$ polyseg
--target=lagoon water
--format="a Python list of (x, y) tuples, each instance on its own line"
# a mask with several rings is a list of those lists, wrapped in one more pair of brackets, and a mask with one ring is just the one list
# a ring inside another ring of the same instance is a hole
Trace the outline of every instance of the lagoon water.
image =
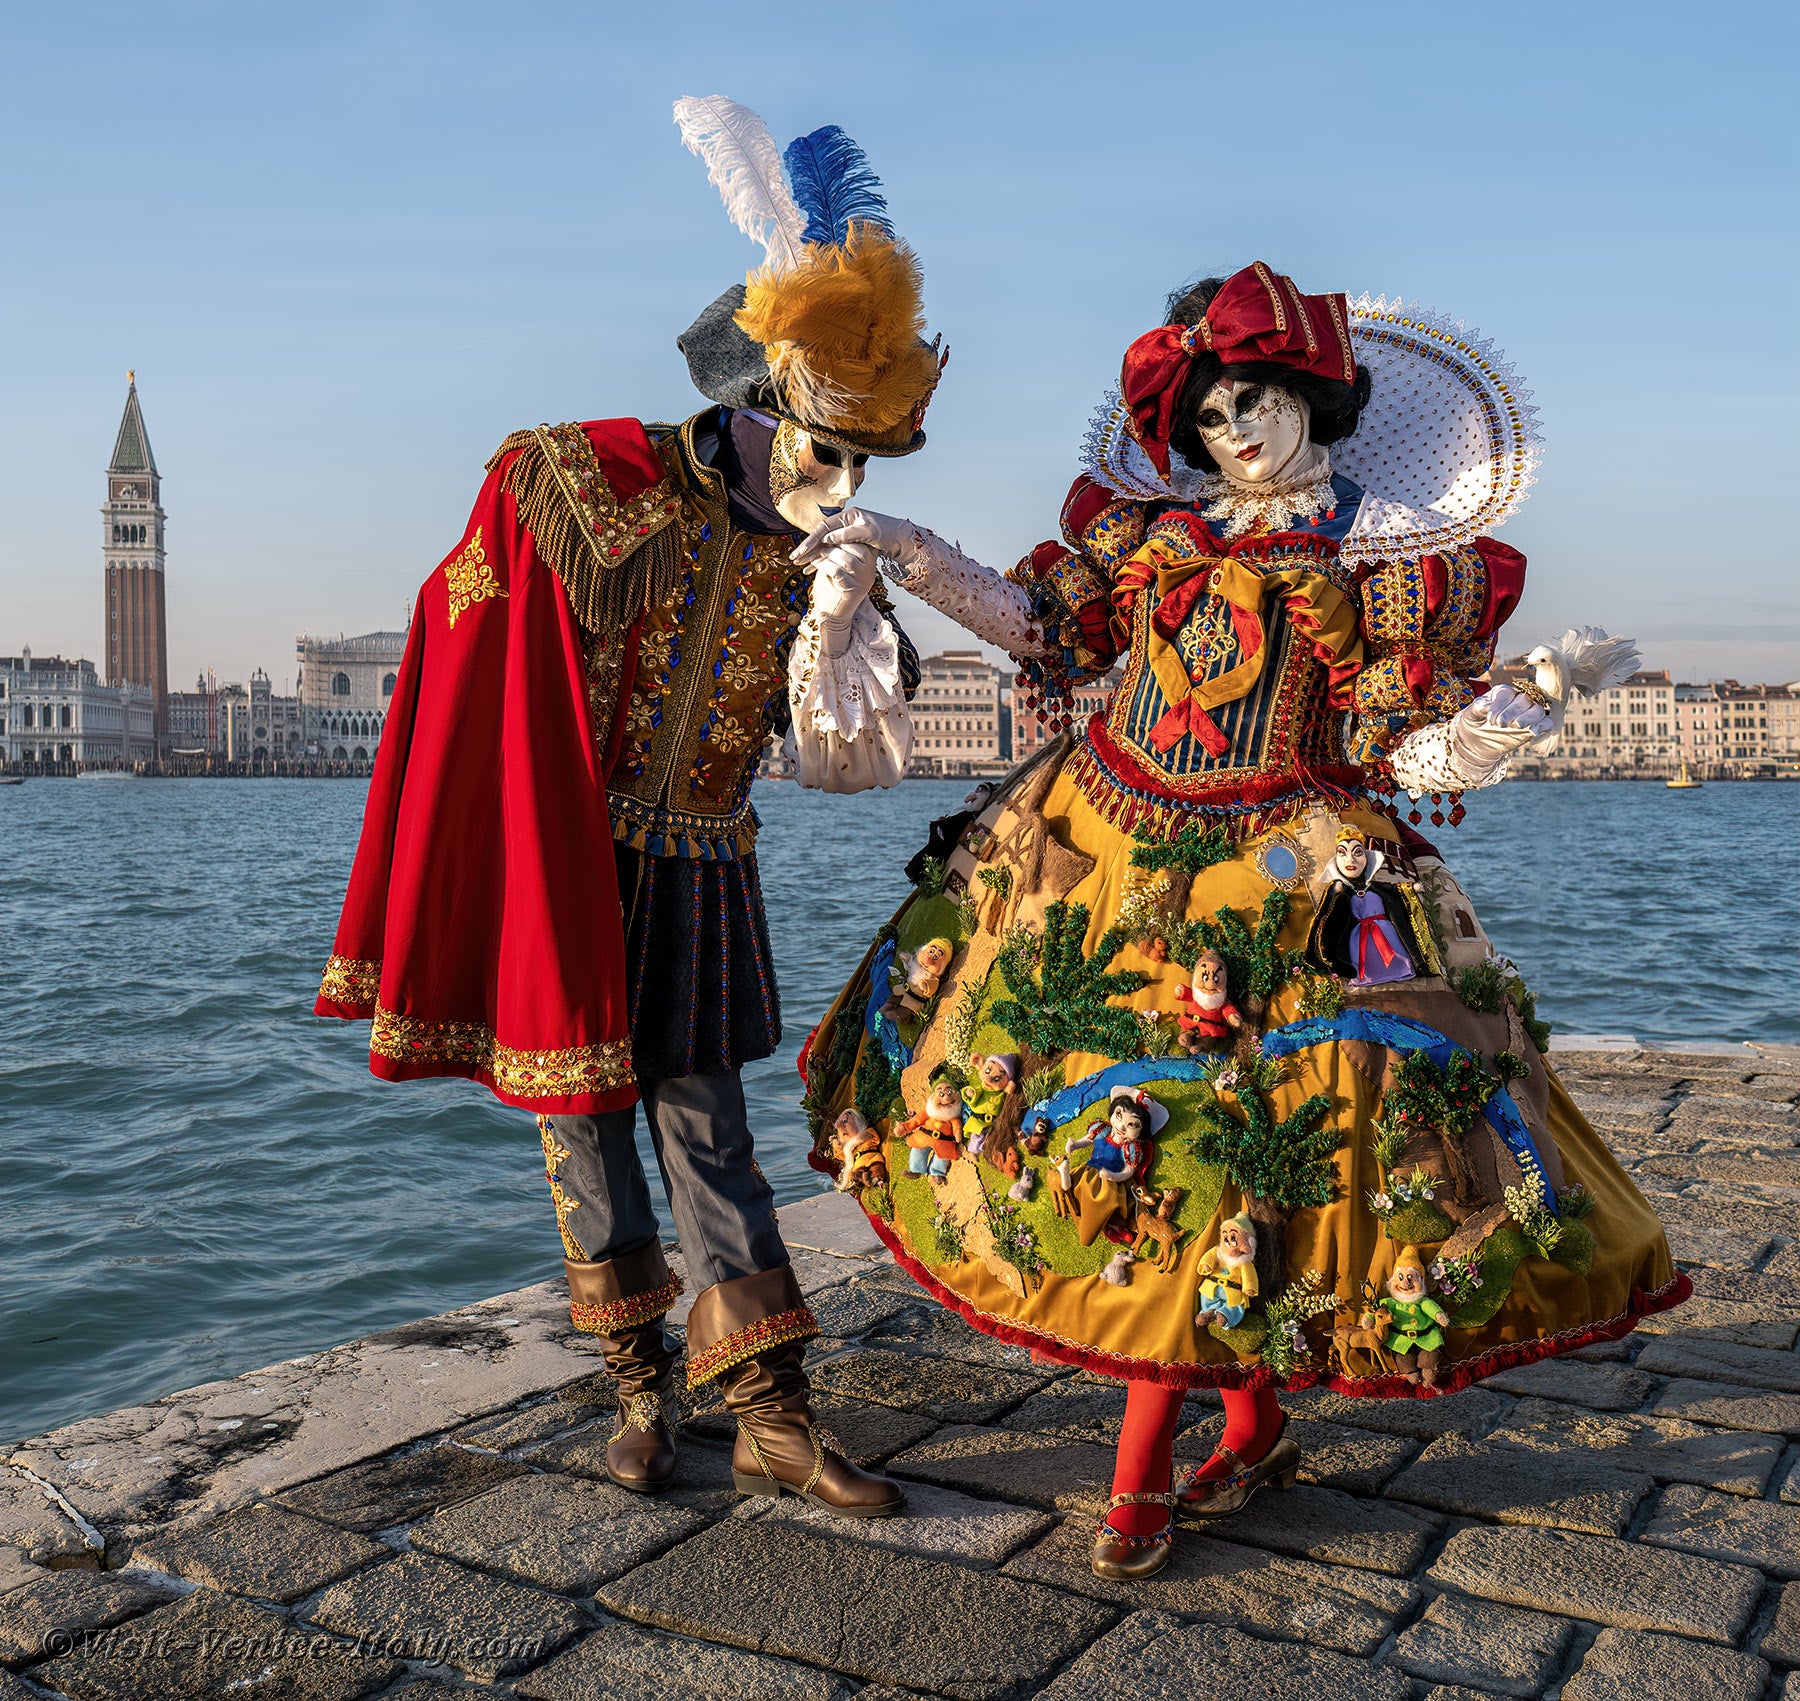
[[(0, 954), (6, 988), (0, 1066), (0, 1440), (306, 1352), (557, 1274), (560, 1256), (532, 1122), (467, 1082), (379, 1083), (366, 1072), (366, 1029), (309, 1015), (349, 867), (365, 789), (359, 782), (39, 781), (0, 790)], [(1794, 834), (1800, 787), (1724, 783), (1680, 794), (1651, 783), (1516, 784), (1470, 798), (1465, 826), (1436, 833), (1492, 935), (1540, 992), (1542, 1013), (1566, 1032), (1631, 1032), (1646, 1040), (1797, 1040)], [(840, 799), (764, 784), (762, 870), (786, 1011), (785, 1045), (747, 1078), (762, 1165), (784, 1200), (825, 1185), (808, 1167), (793, 1056), (876, 927), (905, 893), (901, 867), (932, 817), (958, 806), (965, 782), (910, 782), (891, 793)]]

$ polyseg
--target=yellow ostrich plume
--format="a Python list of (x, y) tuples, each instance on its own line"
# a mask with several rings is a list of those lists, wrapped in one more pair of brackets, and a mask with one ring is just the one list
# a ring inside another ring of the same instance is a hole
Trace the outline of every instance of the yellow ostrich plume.
[(854, 223), (844, 244), (807, 244), (801, 264), (789, 269), (761, 268), (747, 279), (745, 305), (735, 314), (737, 324), (764, 349), (774, 379), (795, 414), (828, 430), (886, 435), (911, 422), (937, 382), (939, 364), (935, 351), (925, 342), (921, 268), (912, 250), (871, 224)]

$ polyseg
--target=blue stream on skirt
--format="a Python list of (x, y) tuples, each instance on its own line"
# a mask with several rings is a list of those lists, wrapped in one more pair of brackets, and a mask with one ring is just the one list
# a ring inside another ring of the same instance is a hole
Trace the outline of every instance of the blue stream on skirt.
[[(9, 991), (0, 1061), (0, 1440), (292, 1356), (554, 1275), (559, 1254), (532, 1122), (466, 1082), (383, 1085), (366, 1073), (366, 1029), (309, 1015), (350, 864), (365, 788), (355, 782), (37, 781), (0, 791), (0, 943)], [(1795, 787), (1722, 783), (1684, 794), (1646, 783), (1513, 784), (1470, 798), (1468, 823), (1439, 835), (1492, 936), (1542, 992), (1542, 1012), (1566, 1032), (1632, 1032), (1645, 1039), (1796, 1039)], [(957, 807), (968, 783), (911, 781), (891, 793), (826, 798), (785, 783), (760, 786), (762, 870), (787, 1018), (782, 1051), (747, 1074), (762, 1164), (783, 1200), (814, 1192), (793, 1062), (798, 1047), (905, 888), (901, 868), (931, 817)]]

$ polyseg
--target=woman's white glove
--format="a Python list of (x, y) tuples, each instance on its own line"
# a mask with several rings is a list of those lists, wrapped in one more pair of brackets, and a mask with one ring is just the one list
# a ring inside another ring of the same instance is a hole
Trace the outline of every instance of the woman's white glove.
[(814, 575), (810, 607), (818, 617), (824, 651), (827, 656), (841, 655), (849, 645), (853, 619), (873, 587), (877, 571), (875, 550), (864, 542), (834, 542), (806, 558), (807, 570)]
[(910, 521), (880, 514), (853, 505), (823, 520), (793, 552), (792, 558), (797, 563), (809, 563), (815, 556), (845, 545), (862, 545), (870, 548), (903, 569), (913, 564), (922, 542), (923, 532)]
[(796, 563), (824, 559), (845, 548), (873, 550), (894, 566), (893, 583), (950, 617), (974, 635), (1021, 659), (1051, 654), (1033, 616), (1030, 596), (1023, 588), (916, 523), (849, 506), (823, 522), (792, 553)]
[(1555, 728), (1552, 713), (1504, 683), (1494, 687), (1446, 721), (1426, 727), (1404, 739), (1392, 752), (1388, 761), (1397, 780), (1415, 797), (1428, 793), (1479, 789), (1503, 780), (1513, 757)]

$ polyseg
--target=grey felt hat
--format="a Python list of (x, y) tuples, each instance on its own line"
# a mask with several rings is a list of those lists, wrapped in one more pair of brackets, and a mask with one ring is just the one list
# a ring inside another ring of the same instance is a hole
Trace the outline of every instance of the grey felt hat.
[(726, 407), (757, 410), (787, 420), (814, 437), (858, 453), (892, 458), (914, 453), (926, 443), (926, 433), (917, 428), (904, 445), (863, 439), (843, 431), (824, 428), (791, 412), (772, 380), (764, 350), (736, 322), (735, 315), (744, 305), (747, 291), (742, 283), (733, 285), (710, 303), (676, 341), (687, 362), (691, 379), (702, 395)]

